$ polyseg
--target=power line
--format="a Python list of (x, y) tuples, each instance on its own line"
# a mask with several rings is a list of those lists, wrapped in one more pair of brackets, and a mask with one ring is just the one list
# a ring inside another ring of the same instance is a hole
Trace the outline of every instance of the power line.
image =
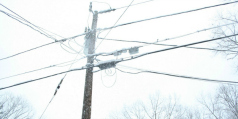
[(230, 24), (226, 24), (213, 27), (203, 29), (195, 31), (196, 32), (193, 32), (182, 35), (170, 38), (167, 38), (163, 40), (157, 41), (159, 42), (166, 41), (174, 39), (181, 38), (186, 36), (193, 35), (193, 34), (205, 31), (210, 30), (221, 27), (231, 25), (236, 24), (238, 23), (228, 23)]
[(165, 15), (159, 16), (146, 19), (144, 19), (136, 21), (126, 23), (117, 25), (112, 27), (109, 27), (101, 29), (102, 30), (106, 30), (116, 28), (122, 26), (128, 25), (141, 22), (155, 19), (167, 17), (172, 16), (179, 15), (181, 14), (193, 12), (206, 9), (215, 7), (227, 5), (235, 3), (237, 3), (238, 1), (233, 1), (235, 2), (229, 2), (215, 5), (204, 7), (191, 10), (181, 12)]
[[(53, 39), (54, 40), (58, 40), (52, 37), (51, 36), (52, 35), (47, 34), (45, 31), (49, 32), (53, 34), (62, 38), (63, 38), (63, 37), (52, 32), (43, 28), (36, 25), (27, 20), (12, 10), (0, 3), (0, 5), (4, 7), (5, 8), (19, 17), (24, 21), (30, 24), (39, 29), (39, 30), (45, 32), (42, 34), (48, 36), (46, 37), (50, 36), (49, 38)], [(11, 15), (10, 17), (15, 15), (8, 14)], [(40, 33), (42, 33), (41, 31)]]
[(10, 88), (24, 84), (25, 84), (37, 81), (51, 77), (62, 74), (69, 72), (81, 70), (86, 69), (91, 67), (80, 67), (82, 68), (73, 69), (66, 71), (58, 73), (51, 75), (50, 75), (43, 77), (31, 80), (19, 83), (5, 87), (0, 88), (0, 90), (2, 90)]
[[(129, 5), (129, 7), (128, 5), (125, 11), (124, 11), (118, 19), (113, 26), (115, 26), (124, 14), (131, 5), (132, 4), (134, 0), (132, 0), (132, 1)], [(110, 29), (107, 33), (104, 38), (106, 38), (108, 36), (112, 29)], [(98, 48), (103, 41), (102, 39), (101, 41), (98, 46), (97, 46), (95, 50)]]
[[(155, 42), (147, 42), (141, 41), (129, 40), (113, 39), (109, 39), (97, 37), (99, 39), (110, 40), (114, 41), (127, 42), (131, 42), (140, 43), (152, 45), (168, 46), (177, 46), (179, 45), (165, 44), (161, 44), (157, 43), (159, 42), (175, 39), (180, 38), (191, 35), (197, 33), (204, 31), (210, 30), (212, 29), (221, 27), (230, 25), (235, 24), (237, 23), (228, 23), (230, 24), (226, 24), (213, 27), (203, 29), (195, 31), (195, 32), (188, 33), (186, 34), (173, 37), (164, 39), (165, 40), (158, 41), (158, 40)], [(237, 51), (230, 50), (214, 49), (210, 48), (194, 47), (186, 47), (184, 48), (198, 49), (207, 50), (218, 51), (233, 52), (237, 53)], [(138, 47), (142, 47), (147, 46), (145, 45), (143, 46), (136, 46)], [(111, 54), (109, 53), (104, 53), (107, 54)]]
[[(123, 70), (116, 68), (118, 70), (124, 73), (134, 74), (145, 73), (145, 72), (148, 73), (160, 74), (174, 77), (182, 78), (191, 79), (203, 81), (213, 82), (220, 83), (238, 83), (238, 82), (234, 81), (217, 80), (213, 79), (203, 78), (197, 77), (187, 76), (183, 75), (173, 74), (162, 72), (155, 71), (142, 69), (136, 68), (125, 66), (122, 67), (126, 67), (132, 69), (138, 70), (141, 72), (135, 72), (137, 73), (124, 71)], [(120, 66), (122, 66), (121, 64)]]
[[(16, 15), (22, 19), (20, 20), (22, 20), (32, 25), (37, 28), (38, 28), (38, 30), (27, 24), (26, 24), (19, 20), (19, 18), (17, 18), (17, 17), (6, 12), (0, 10), (0, 12), (2, 12), (8, 16), (14, 19), (27, 26), (38, 32), (43, 35), (47, 37), (56, 41), (58, 40), (45, 32), (45, 31), (49, 32), (53, 34), (62, 38), (65, 38), (57, 34), (45, 29), (34, 24), (30, 22), (21, 16), (5, 6), (0, 3), (1, 7), (2, 6)], [(72, 48), (71, 48), (64, 44), (60, 42), (62, 44), (75, 52), (77, 52)]]
[[(1, 78), (0, 79), (1, 80), (14, 77), (22, 75), (29, 73), (35, 72), (38, 71), (45, 69), (56, 67), (64, 67), (62, 66), (58, 66), (64, 64), (69, 63), (73, 64), (77, 62), (75, 61), (78, 61), (87, 57), (82, 57), (78, 59), (77, 59), (64, 62), (52, 65), (37, 69), (25, 72), (13, 75)], [(68, 64), (64, 66), (70, 65)], [(72, 62), (74, 63), (71, 63)]]
[(203, 43), (213, 41), (222, 39), (234, 36), (237, 36), (238, 34), (235, 34), (231, 35), (223, 37), (216, 38), (208, 40), (205, 40), (197, 42), (187, 44), (183, 45), (181, 45), (169, 48), (158, 50), (150, 52), (139, 54), (141, 55), (131, 56), (128, 58), (123, 58), (119, 60), (121, 61), (118, 60), (117, 62), (126, 61), (134, 59), (147, 55), (156, 53), (166, 51), (175, 49), (189, 46)]
[[(152, 54), (165, 51), (171, 50), (179, 48), (186, 47), (192, 45), (200, 44), (203, 43), (217, 40), (230, 37), (238, 35), (238, 34), (234, 34), (232, 35), (231, 35), (223, 37), (216, 38), (208, 40), (201, 41), (187, 44), (173, 47), (172, 48), (168, 48), (160, 50), (156, 50), (156, 51), (149, 52), (134, 56), (130, 56), (129, 58), (123, 58), (115, 60), (105, 61), (97, 63), (99, 64), (93, 65), (88, 65), (88, 66), (76, 69), (72, 69), (64, 72), (62, 72), (55, 74), (40, 78), (24, 82), (20, 83), (5, 87), (1, 88), (0, 89), (1, 90), (13, 87), (24, 84), (32, 82), (43, 79), (54, 76), (65, 73), (78, 70), (81, 70), (94, 67), (98, 67), (103, 66), (102, 67), (110, 65), (111, 66), (115, 65), (117, 63), (130, 60), (138, 58), (144, 56), (151, 54)], [(93, 55), (95, 55), (94, 53)]]
[(41, 32), (43, 31), (38, 30), (31, 26), (25, 23), (24, 23), (16, 17), (15, 17), (12, 15), (1, 10), (0, 11), (1, 12), (10, 17), (16, 20), (24, 25), (25, 25), (36, 31), (45, 36), (56, 41), (56, 39), (52, 37), (48, 34)]
[[(141, 4), (142, 4), (153, 1), (155, 0), (149, 0), (147, 1), (142, 2), (134, 4), (130, 5), (132, 6), (135, 6)], [(120, 9), (128, 7), (126, 6), (122, 6), (124, 7), (115, 8), (113, 8), (117, 10)]]
[[(66, 76), (67, 76), (68, 72), (66, 73), (65, 74), (57, 86), (55, 90), (54, 94), (49, 102), (41, 115), (40, 118), (41, 119), (41, 118), (44, 114), (47, 109), (52, 101), (56, 95), (58, 91), (59, 90), (62, 83)], [(75, 62), (79, 54), (82, 50), (80, 50), (78, 54), (76, 56), (74, 60)], [(74, 63), (72, 63), (69, 68), (69, 70), (70, 70), (72, 66)]]
[(41, 119), (48, 107), (54, 98), (56, 96), (53, 96), (50, 101), (47, 105), (40, 117), (39, 119)]
[[(24, 23), (18, 19), (16, 18), (14, 18), (14, 16), (10, 14), (0, 10), (0, 12), (2, 12), (8, 16), (12, 18), (25, 25), (36, 31), (45, 36), (56, 41), (59, 41), (57, 39), (48, 34), (43, 31), (43, 30), (48, 31), (49, 32), (55, 35), (59, 36), (63, 38), (62, 36), (56, 34), (45, 29), (35, 25), (30, 22), (26, 20), (27, 22), (31, 24), (40, 30), (35, 29), (35, 28), (25, 23)], [(72, 50), (76, 52), (73, 48), (71, 48), (66, 45), (62, 43), (60, 43)], [(22, 18), (23, 19), (25, 20), (26, 19)], [(43, 29), (42, 31), (41, 29)]]
[[(238, 34), (235, 34), (231, 35), (223, 37), (216, 38), (212, 39), (206, 40), (201, 41), (187, 44), (183, 45), (179, 45), (174, 47), (162, 49), (161, 50), (157, 50), (149, 52), (143, 53), (138, 55), (127, 57), (114, 60), (110, 60), (102, 62), (104, 63), (103, 65), (106, 63), (109, 67), (114, 65), (120, 62), (131, 60), (144, 56), (151, 54), (152, 54), (165, 51), (171, 50), (179, 48), (186, 47), (193, 45), (199, 44), (207, 42), (209, 42), (222, 39), (230, 37), (237, 36)], [(99, 65), (102, 65), (102, 63), (99, 63)], [(111, 53), (106, 53), (109, 54)], [(124, 50), (123, 48), (122, 50)], [(101, 67), (103, 68), (103, 66)]]
[[(133, 41), (129, 40), (131, 41), (127, 40), (115, 39), (104, 39), (107, 40), (115, 41), (124, 42), (129, 42), (140, 43), (153, 45), (166, 46), (177, 46), (179, 45), (167, 44), (162, 44), (151, 42), (136, 41)], [(218, 51), (233, 52), (234, 52), (238, 53), (238, 51), (228, 50), (217, 49), (211, 48), (196, 47), (184, 47), (184, 48), (199, 49), (205, 50)]]
[(57, 41), (49, 43), (33, 48), (22, 52), (20, 52), (10, 56), (5, 57), (0, 59), (0, 61), (6, 59), (19, 55), (33, 50), (46, 46), (59, 42)]
[(63, 42), (70, 39), (74, 39), (75, 38), (86, 34), (87, 33), (83, 33), (72, 37), (66, 38), (59, 40), (58, 40), (54, 42), (48, 43), (34, 48), (21, 52), (15, 54), (7, 57), (1, 58), (0, 61), (6, 59), (19, 55), (33, 50), (46, 46), (52, 44), (59, 42)]
[[(169, 38), (167, 38), (163, 40), (158, 41), (158, 39), (156, 43), (159, 42), (166, 41), (174, 39), (181, 38), (187, 36), (192, 35), (196, 33), (199, 33), (205, 31), (210, 30), (221, 27), (231, 25), (236, 24), (238, 23), (228, 23), (230, 24), (226, 24), (213, 27), (203, 29), (195, 31), (196, 32), (193, 32), (181, 35)], [(98, 37), (96, 38), (100, 39), (111, 40), (119, 41), (130, 42), (145, 43), (147, 44), (148, 42), (134, 41), (129, 41), (121, 40), (113, 39), (109, 39)]]

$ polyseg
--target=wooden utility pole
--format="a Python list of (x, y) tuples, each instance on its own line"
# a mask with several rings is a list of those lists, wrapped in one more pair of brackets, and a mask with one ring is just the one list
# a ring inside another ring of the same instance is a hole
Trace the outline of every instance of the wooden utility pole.
[[(93, 67), (91, 68), (86, 69), (86, 75), (85, 84), (84, 93), (83, 106), (82, 115), (82, 119), (91, 119), (91, 111), (92, 95), (93, 79)], [(85, 40), (89, 40), (88, 43), (88, 54), (93, 54), (95, 49), (96, 32), (97, 25), (98, 13), (99, 12), (95, 11), (93, 13), (93, 18), (91, 30), (89, 34), (89, 38)], [(87, 64), (93, 64), (94, 60), (94, 57), (92, 56), (87, 58)]]

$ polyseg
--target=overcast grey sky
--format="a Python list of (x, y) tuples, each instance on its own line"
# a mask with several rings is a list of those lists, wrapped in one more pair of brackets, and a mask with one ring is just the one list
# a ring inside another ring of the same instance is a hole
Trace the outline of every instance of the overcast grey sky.
[[(181, 103), (190, 106), (194, 105), (198, 96), (202, 93), (213, 93), (218, 83), (206, 82), (147, 73), (137, 74), (127, 74), (116, 71), (116, 74), (110, 77), (103, 71), (94, 74), (92, 108), (92, 118), (107, 118), (111, 112), (121, 109), (126, 104), (130, 104), (138, 100), (147, 98), (149, 95), (158, 91), (164, 95), (175, 94), (180, 97)], [(121, 65), (176, 74), (220, 80), (231, 80), (235, 81), (238, 77), (235, 69), (236, 63), (232, 60), (226, 60), (226, 56), (210, 51), (181, 48), (176, 50), (167, 51), (146, 56), (137, 59), (119, 63)], [(69, 37), (84, 33), (84, 27), (91, 26), (92, 18), (92, 13), (88, 19), (89, 11), (89, 0), (80, 1), (76, 0), (63, 1), (55, 0), (50, 1), (44, 0), (37, 1), (27, 0), (15, 1), (17, 0), (0, 1), (0, 3), (6, 6), (32, 23), (64, 37)], [(216, 18), (217, 14), (233, 6), (232, 4), (225, 6), (212, 8), (180, 15), (147, 21), (119, 27), (112, 30), (107, 38), (153, 42), (185, 34), (217, 25)], [(57, 94), (42, 118), (48, 119), (59, 118), (81, 118), (84, 88), (85, 74), (85, 70), (68, 73)], [(0, 78), (36, 69), (71, 60), (75, 58), (77, 54), (71, 54), (62, 49), (59, 42), (15, 57), (0, 61)], [(54, 41), (0, 12), (0, 58), (6, 57), (16, 53)], [(125, 13), (117, 24), (120, 24), (143, 19), (169, 14), (222, 3), (224, 1), (212, 0), (154, 0), (154, 1), (143, 4), (130, 7)], [(39, 118), (54, 93), (55, 89), (63, 75), (59, 75), (54, 77), (49, 78), (0, 91), (1, 94), (8, 92), (16, 95), (20, 95), (28, 100), (36, 112), (35, 118)], [(67, 66), (51, 68), (7, 79), (0, 80), (0, 87), (8, 86), (20, 82), (42, 77), (70, 69), (68, 64)], [(213, 38), (212, 31), (207, 31), (194, 34), (194, 35), (160, 43), (180, 45)], [(113, 26), (125, 9), (120, 9), (110, 13), (100, 14), (98, 18), (98, 28), (104, 28)], [(95, 52), (108, 52), (123, 48), (142, 45), (138, 43), (131, 43), (111, 41), (104, 40)], [(130, 1), (122, 0), (101, 0), (98, 2), (106, 2), (113, 8), (117, 8), (129, 5)], [(139, 53), (147, 52), (162, 49), (168, 47), (154, 45), (150, 45), (139, 49)], [(110, 8), (107, 4), (93, 2), (93, 10), (105, 10)], [(86, 58), (74, 64), (71, 68), (78, 68), (86, 64)], [(213, 48), (216, 42), (211, 42), (195, 46)], [(84, 36), (74, 39), (77, 43), (83, 45), (84, 41)], [(117, 57), (111, 56), (106, 57), (97, 57), (103, 60), (115, 59)], [(70, 45), (77, 50), (81, 48), (71, 40)], [(0, 5), (0, 10), (10, 13), (11, 12)], [(108, 31), (100, 33), (100, 37), (104, 37)], [(104, 86), (111, 86), (116, 79), (116, 83), (110, 89)], [(133, 3), (143, 2), (145, 0), (135, 0)], [(120, 68), (126, 71), (135, 71), (130, 69)], [(129, 56), (129, 54), (125, 54), (117, 58)], [(96, 47), (101, 40), (97, 39)], [(79, 54), (78, 58), (82, 57), (85, 54)], [(68, 41), (64, 43), (68, 46)]]

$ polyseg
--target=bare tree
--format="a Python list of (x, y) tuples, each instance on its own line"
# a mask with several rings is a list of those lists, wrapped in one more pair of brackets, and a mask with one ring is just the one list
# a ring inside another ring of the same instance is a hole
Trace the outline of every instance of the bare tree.
[[(238, 6), (236, 5), (232, 6), (230, 6), (230, 8), (223, 11), (224, 12), (219, 13), (217, 23), (220, 24), (226, 24), (231, 23), (231, 24), (226, 26), (220, 27), (215, 30), (214, 31), (214, 36), (217, 37), (224, 37), (230, 35), (237, 34), (238, 32), (238, 12), (237, 14)], [(217, 52), (221, 52), (225, 54), (227, 57), (227, 59), (233, 59), (237, 58), (238, 54), (238, 36), (234, 36), (232, 37), (228, 37), (223, 39), (218, 42), (217, 43)], [(234, 0), (229, 0), (232, 1)]]
[(185, 107), (180, 104), (178, 98), (175, 97), (177, 96), (170, 96), (166, 98), (162, 97), (158, 92), (154, 95), (149, 97), (148, 101), (144, 102), (139, 102), (135, 103), (131, 106), (125, 106), (123, 111), (120, 113), (115, 114), (111, 116), (111, 118), (118, 119), (238, 119), (238, 85), (220, 85), (217, 89), (216, 93), (214, 95), (204, 96), (202, 95), (200, 99), (198, 99), (199, 105), (193, 106), (193, 107), (189, 109)]
[(138, 101), (140, 102), (135, 103), (131, 106), (125, 106), (123, 110), (120, 114), (113, 115), (109, 118), (120, 119), (143, 119), (183, 119), (185, 115), (184, 114), (186, 113), (186, 109), (182, 107), (179, 103), (178, 98), (176, 98), (176, 96), (171, 97), (170, 95), (168, 98), (164, 98), (158, 93), (156, 93), (156, 94), (149, 97), (148, 101), (144, 102)]
[(26, 101), (19, 97), (15, 97), (11, 95), (5, 94), (6, 95), (1, 95), (0, 98), (0, 119), (29, 119), (33, 117), (33, 112), (31, 108)]
[(236, 85), (221, 85), (218, 89), (217, 93), (212, 97), (210, 96), (207, 98), (202, 97), (199, 101), (203, 106), (206, 110), (206, 118), (213, 119), (237, 119), (238, 117), (238, 86)]

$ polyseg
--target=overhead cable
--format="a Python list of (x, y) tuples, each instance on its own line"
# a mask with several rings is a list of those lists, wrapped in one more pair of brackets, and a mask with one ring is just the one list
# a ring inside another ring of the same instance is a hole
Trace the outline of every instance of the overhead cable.
[[(140, 43), (153, 45), (166, 46), (177, 46), (179, 45), (168, 44), (164, 44), (152, 42), (148, 42), (138, 41), (127, 40), (115, 39), (108, 39), (106, 38), (105, 40), (117, 41), (122, 42), (129, 42)], [(205, 50), (218, 51), (233, 52), (234, 52), (238, 53), (238, 51), (228, 50), (217, 49), (211, 48), (196, 47), (184, 47), (184, 48), (199, 49)]]
[[(109, 12), (117, 10), (124, 8), (127, 8), (128, 6), (122, 6), (124, 7), (114, 8), (112, 10), (111, 6), (110, 9), (99, 11), (98, 14), (106, 13)], [(139, 2), (141, 3), (131, 4), (130, 6), (133, 6), (145, 3), (150, 2), (155, 0), (148, 0), (150, 1)]]
[(42, 45), (28, 50), (14, 54), (15, 55), (8, 56), (0, 59), (0, 61), (6, 59), (19, 55), (33, 50), (46, 46), (59, 42), (57, 41), (58, 42), (53, 42)]
[(167, 38), (163, 40), (159, 40), (158, 42), (166, 41), (174, 39), (180, 38), (191, 35), (197, 33), (205, 31), (210, 30), (221, 27), (231, 25), (236, 24), (238, 23), (228, 23), (230, 24), (226, 24), (213, 27), (203, 29), (195, 31), (196, 32), (193, 32), (182, 35), (170, 38)]
[(25, 25), (36, 31), (45, 36), (51, 39), (54, 39), (56, 42), (56, 39), (52, 37), (48, 34), (41, 32), (43, 31), (38, 30), (31, 26), (23, 22), (12, 15), (1, 10), (0, 11), (1, 12), (10, 17)]
[[(61, 85), (68, 73), (69, 72), (66, 72), (62, 79), (60, 81), (55, 90), (54, 94), (49, 102), (41, 115), (39, 119), (41, 119), (41, 118), (44, 114), (45, 112), (48, 108), (50, 104), (56, 95), (61, 86)], [(79, 54), (82, 50), (80, 50), (76, 56), (74, 60), (75, 62)], [(70, 71), (71, 68), (74, 63), (72, 63), (69, 68)]]
[(40, 117), (39, 119), (41, 119), (48, 107), (54, 98), (56, 96), (53, 96), (50, 101), (47, 105)]
[[(142, 4), (153, 1), (155, 0), (149, 0), (147, 1), (141, 2), (134, 4), (130, 5), (133, 6), (135, 6), (141, 4)], [(117, 10), (128, 7), (129, 6), (122, 6), (124, 7), (113, 8)]]
[[(58, 40), (47, 33), (45, 31), (49, 32), (53, 34), (62, 38), (63, 38), (63, 37), (50, 31), (36, 25), (27, 20), (15, 12), (8, 8), (2, 4), (0, 2), (1, 7), (2, 6), (13, 13), (18, 16), (19, 17), (17, 17), (6, 12), (0, 10), (0, 12), (2, 12), (8, 16), (27, 26), (38, 32), (43, 35), (47, 37), (56, 41)], [(60, 43), (69, 48), (69, 49), (74, 51), (75, 52), (76, 52), (73, 48), (69, 47), (66, 45), (60, 42)], [(21, 19), (22, 20), (26, 22), (32, 25), (32, 26), (31, 26), (27, 24), (22, 22)], [(33, 28), (35, 27), (38, 28), (38, 29)], [(21, 20), (19, 20), (20, 17)], [(34, 27), (32, 27), (33, 25)]]
[(35, 79), (34, 79), (27, 81), (23, 82), (8, 86), (0, 88), (0, 90), (2, 90), (14, 87), (25, 84), (37, 81), (51, 77), (55, 76), (69, 72), (81, 70), (88, 68), (91, 68), (89, 67), (82, 67), (80, 68), (72, 69), (67, 71), (61, 72), (51, 75), (50, 75), (43, 77)]
[(117, 25), (115, 26), (104, 28), (99, 30), (106, 30), (116, 28), (122, 26), (128, 25), (141, 22), (155, 19), (167, 17), (172, 16), (183, 14), (197, 11), (206, 9), (215, 7), (227, 5), (237, 3), (238, 1), (232, 1), (234, 2), (229, 2), (215, 5), (204, 7), (191, 10), (181, 12), (165, 15), (159, 16), (146, 19), (144, 19), (136, 21), (126, 23)]
[[(69, 71), (62, 72), (55, 74), (40, 78), (31, 80), (24, 82), (20, 83), (5, 87), (1, 88), (0, 89), (1, 90), (13, 87), (24, 84), (32, 82), (43, 79), (54, 76), (69, 72), (74, 71), (81, 70), (94, 67), (99, 67), (101, 69), (105, 69), (114, 67), (116, 64), (120, 62), (132, 60), (137, 58), (151, 54), (152, 54), (165, 51), (171, 50), (184, 47), (192, 45), (200, 44), (203, 43), (217, 40), (230, 37), (235, 36), (237, 36), (238, 34), (235, 34), (231, 35), (223, 37), (216, 38), (208, 40), (201, 41), (187, 44), (173, 47), (172, 48), (168, 48), (160, 50), (153, 51), (151, 52), (143, 53), (139, 55), (133, 56), (127, 57), (129, 58), (124, 58), (113, 60), (104, 61), (100, 62), (97, 64), (88, 64), (85, 66), (81, 68), (68, 70)], [(234, 83), (236, 83), (235, 81)]]
[(201, 41), (187, 44), (183, 45), (179, 45), (174, 47), (168, 48), (163, 49), (150, 52), (143, 53), (138, 55), (132, 56), (126, 58), (122, 58), (119, 60), (117, 60), (117, 64), (119, 62), (126, 61), (138, 58), (144, 56), (151, 54), (152, 54), (165, 51), (176, 49), (189, 46), (203, 43), (208, 42), (209, 42), (222, 39), (227, 38), (234, 36), (237, 36), (238, 34), (234, 34), (232, 35), (231, 35), (223, 37), (216, 38), (212, 39), (206, 40)]
[(58, 40), (54, 42), (48, 43), (34, 48), (21, 52), (15, 54), (10, 56), (5, 57), (0, 59), (0, 61), (6, 59), (19, 55), (33, 50), (46, 46), (52, 44), (59, 42), (63, 42), (70, 39), (74, 39), (75, 38), (86, 34), (87, 33), (83, 33), (72, 37), (66, 38), (59, 40)]
[[(132, 0), (130, 4), (127, 6), (126, 10), (122, 13), (113, 26), (115, 26), (124, 14), (131, 5), (132, 4), (134, 0)], [(111, 31), (113, 29), (110, 29), (104, 37), (105, 39)], [(95, 50), (98, 48), (103, 41), (102, 39), (99, 44), (96, 48)]]
[[(0, 10), (0, 12), (2, 12), (12, 18), (25, 25), (36, 31), (45, 36), (56, 41), (57, 43), (58, 40), (50, 35), (44, 32), (43, 30), (44, 30), (58, 36), (60, 36), (47, 30), (35, 25), (30, 22), (26, 20), (27, 22), (31, 24), (37, 28), (41, 30), (38, 30), (31, 26), (25, 23), (24, 23), (15, 17), (12, 16), (14, 15), (12, 15)], [(66, 45), (60, 42), (61, 44), (76, 52), (73, 48), (69, 47)], [(25, 20), (26, 19), (22, 18), (23, 19)], [(60, 37), (62, 37), (61, 35)]]
[[(0, 88), (0, 90), (2, 90), (18, 86), (29, 83), (37, 81), (51, 77), (56, 76), (62, 74), (68, 73), (69, 72), (81, 70), (90, 68), (95, 67), (99, 67), (105, 64), (107, 65), (110, 64), (110, 61), (103, 61), (105, 62), (100, 62), (100, 63), (93, 65), (95, 64), (87, 64), (87, 65), (80, 68), (71, 69), (69, 70), (57, 73), (43, 77), (35, 79), (30, 80), (23, 82), (8, 86)], [(63, 78), (66, 76), (65, 74)], [(62, 82), (62, 81), (63, 80), (59, 81)], [(59, 84), (61, 84), (60, 82)]]
[[(189, 33), (177, 36), (169, 38), (166, 38), (162, 40), (157, 40), (156, 44), (158, 42), (166, 41), (174, 39), (181, 38), (187, 36), (192, 35), (196, 33), (199, 33), (205, 31), (210, 30), (221, 27), (231, 25), (236, 24), (238, 23), (229, 23), (227, 24), (221, 25), (213, 27), (206, 28), (204, 29), (198, 30), (194, 32)], [(143, 42), (140, 41), (127, 41), (123, 40), (111, 39), (102, 38), (97, 36), (98, 39), (112, 40), (117, 41), (132, 42), (143, 43), (148, 43), (146, 42), (141, 41)]]
[(118, 65), (124, 67), (125, 67), (136, 70), (138, 70), (141, 72), (135, 72), (137, 73), (124, 71), (118, 68), (115, 68), (118, 70), (124, 73), (134, 74), (145, 73), (151, 73), (165, 75), (175, 77), (181, 78), (192, 79), (202, 81), (214, 82), (219, 83), (233, 83), (238, 84), (238, 82), (234, 81), (219, 80), (213, 79), (203, 78), (190, 76), (182, 75), (168, 73), (156, 71), (142, 69), (136, 68), (126, 66)]
[(13, 75), (1, 78), (0, 79), (1, 80), (10, 78), (22, 75), (34, 72), (39, 71), (45, 69), (56, 67), (64, 67), (59, 65), (65, 64), (67, 64), (63, 66), (65, 66), (70, 65), (66, 63), (71, 63), (71, 64), (75, 63), (75, 62), (85, 58), (87, 57), (83, 57), (78, 59), (77, 59), (64, 62), (52, 65), (37, 69), (25, 72)]
[[(235, 24), (237, 23), (228, 23), (230, 24), (226, 24), (213, 27), (203, 29), (195, 31), (196, 32), (188, 33), (186, 34), (173, 37), (164, 39), (165, 40), (159, 40), (161, 41), (157, 40), (156, 42), (146, 42), (142, 41), (128, 40), (114, 39), (102, 38), (97, 36), (98, 39), (110, 40), (114, 41), (127, 42), (131, 42), (140, 43), (152, 45), (168, 46), (177, 46), (179, 45), (165, 44), (161, 44), (157, 43), (159, 42), (175, 39), (180, 38), (191, 35), (197, 33), (204, 31), (210, 30), (212, 29), (221, 27), (230, 25)], [(194, 47), (186, 47), (184, 48), (198, 49), (209, 50), (218, 51), (233, 52), (238, 52), (238, 51), (229, 50), (215, 49), (210, 48)], [(138, 47), (142, 47), (147, 46), (145, 45), (143, 46), (135, 46)], [(112, 55), (109, 53), (107, 53), (107, 55)]]

